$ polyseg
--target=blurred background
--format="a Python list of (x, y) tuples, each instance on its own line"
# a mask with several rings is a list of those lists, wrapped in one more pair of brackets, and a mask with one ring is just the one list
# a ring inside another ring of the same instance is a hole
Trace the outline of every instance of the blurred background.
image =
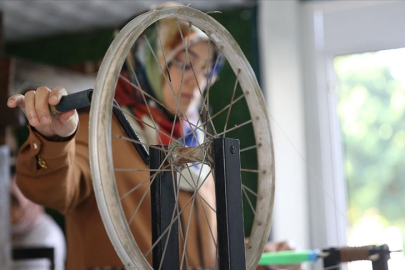
[[(276, 167), (276, 197), (271, 238), (275, 240), (293, 240), (298, 249), (320, 249), (334, 246), (379, 244), (388, 244), (391, 250), (402, 250), (391, 254), (390, 269), (405, 269), (404, 253), (405, 231), (405, 1), (271, 1), (225, 0), (194, 1), (190, 0), (183, 3), (204, 11), (222, 11), (211, 15), (228, 29), (238, 42), (253, 67), (268, 105), (274, 140)], [(7, 243), (8, 232), (8, 179), (17, 149), (27, 135), (22, 118), (16, 111), (10, 111), (5, 107), (8, 96), (43, 85), (51, 87), (62, 85), (72, 92), (93, 87), (98, 68), (117, 28), (158, 1), (1, 1), (0, 51), (1, 55), (0, 84), (0, 150), (1, 155), (0, 204), (0, 243)], [(372, 269), (371, 264), (361, 262), (344, 266), (354, 270)], [(0, 261), (7, 261), (8, 245), (1, 245)], [(321, 269), (322, 263), (304, 265), (305, 269)], [(49, 211), (52, 216), (63, 226), (62, 216)]]

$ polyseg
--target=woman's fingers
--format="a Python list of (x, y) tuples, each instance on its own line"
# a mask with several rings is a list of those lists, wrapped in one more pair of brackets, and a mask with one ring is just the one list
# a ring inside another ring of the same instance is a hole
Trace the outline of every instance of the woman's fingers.
[(60, 101), (62, 97), (68, 94), (65, 88), (61, 87), (57, 87), (53, 88), (49, 95), (49, 101), (48, 99), (49, 104), (54, 106), (58, 104), (59, 104)]
[[(51, 92), (49, 96), (49, 104), (54, 106), (58, 104), (59, 104), (60, 101), (62, 97), (68, 94), (65, 88), (61, 87), (55, 87)], [(62, 123), (64, 122), (71, 121), (71, 120), (75, 121), (75, 119), (70, 118), (77, 112), (74, 110), (70, 110), (72, 111), (69, 111), (59, 114), (59, 118)]]
[(35, 93), (35, 111), (39, 120), (41, 125), (49, 125), (52, 121), (51, 115), (50, 113), (48, 99), (49, 101), (49, 96), (51, 91), (49, 88), (45, 87), (38, 87)]
[(59, 114), (59, 118), (62, 123), (73, 119), (70, 118), (74, 115), (75, 115), (76, 111), (74, 110), (70, 110), (72, 111), (69, 111)]
[[(71, 135), (76, 131), (78, 124), (78, 115), (76, 110), (71, 110), (58, 115), (54, 116), (57, 120), (57, 124), (53, 125), (53, 129), (56, 133), (58, 135), (62, 137), (67, 137)], [(50, 93), (48, 100), (49, 105), (55, 106), (59, 103), (62, 97), (68, 94), (65, 88), (61, 87), (54, 87)]]
[(35, 127), (37, 132), (47, 137), (51, 137), (56, 135), (62, 137), (67, 137), (74, 133), (77, 128), (78, 122), (78, 116), (76, 110), (74, 110), (57, 115), (51, 115), (50, 109), (50, 105), (54, 106), (58, 104), (63, 96), (68, 94), (67, 93), (66, 89), (62, 87), (54, 87), (52, 90), (46, 87), (40, 87), (35, 90), (27, 91), (24, 95), (17, 94), (10, 97), (7, 103), (8, 107), (15, 108), (18, 106), (22, 109), (28, 120), (31, 126)]
[[(270, 242), (266, 243), (264, 250), (264, 252), (277, 252), (291, 250), (295, 250), (296, 244), (292, 241), (281, 241), (277, 242)], [(261, 269), (278, 270), (302, 270), (301, 266), (302, 265), (299, 264), (295, 265), (276, 265), (262, 266), (257, 268), (257, 270)]]
[(296, 248), (296, 246), (294, 242), (292, 241), (282, 241), (278, 242), (270, 242), (266, 243), (264, 250), (264, 252), (273, 252), (289, 250), (295, 250)]
[(24, 96), (20, 94), (17, 94), (10, 97), (9, 98), (7, 102), (7, 106), (10, 108), (17, 108), (15, 107), (20, 106), (24, 111), (24, 101), (25, 97)]
[(291, 241), (281, 241), (283, 242), (279, 242), (277, 249), (277, 251), (291, 250), (295, 250), (295, 243), (294, 243)]
[(35, 127), (40, 125), (40, 122), (37, 114), (35, 110), (35, 98), (36, 92), (33, 90), (29, 91), (25, 94), (25, 101), (24, 99), (25, 106), (25, 110), (24, 112), (27, 118), (31, 125)]

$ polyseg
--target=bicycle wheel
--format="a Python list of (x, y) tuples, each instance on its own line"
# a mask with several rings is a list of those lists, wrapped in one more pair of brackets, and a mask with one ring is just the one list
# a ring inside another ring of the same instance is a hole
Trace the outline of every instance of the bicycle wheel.
[[(90, 162), (95, 194), (102, 219), (110, 239), (125, 267), (129, 269), (150, 269), (151, 251), (154, 244), (150, 238), (151, 232), (144, 227), (150, 226), (150, 201), (149, 186), (154, 180), (153, 173), (132, 148), (131, 141), (112, 118), (113, 99), (118, 80), (124, 81), (142, 96), (148, 117), (141, 119), (130, 110), (123, 108), (124, 113), (137, 130), (141, 126), (151, 136), (158, 138), (157, 144), (162, 144), (159, 125), (153, 115), (154, 106), (166, 107), (141, 88), (137, 81), (137, 76), (128, 57), (137, 41), (142, 38), (151, 50), (150, 43), (144, 35), (149, 27), (158, 27), (160, 21), (170, 18), (175, 20), (180, 33), (183, 26), (187, 24), (188, 30), (196, 28), (206, 34), (208, 43), (207, 58), (210, 54), (210, 47), (215, 46), (216, 55), (206, 73), (206, 91), (197, 86), (202, 103), (198, 112), (202, 117), (194, 121), (188, 119), (178, 98), (174, 98), (177, 107), (174, 111), (166, 108), (174, 118), (173, 123), (181, 122), (188, 125), (188, 134), (183, 130), (183, 137), (173, 138), (173, 127), (170, 134), (163, 134), (169, 139), (165, 163), (159, 167), (160, 171), (176, 171), (179, 176), (177, 194), (183, 194), (186, 199), (181, 199), (173, 217), (180, 220), (179, 225), (182, 268), (205, 267), (215, 267), (216, 260), (212, 261), (205, 259), (217, 250), (215, 227), (216, 222), (212, 218), (215, 208), (215, 194), (212, 190), (211, 168), (205, 164), (211, 164), (210, 144), (213, 138), (226, 137), (239, 139), (241, 147), (242, 188), (244, 199), (245, 233), (247, 241), (245, 252), (247, 269), (255, 269), (269, 235), (274, 197), (274, 162), (269, 120), (265, 102), (253, 71), (237, 43), (222, 25), (206, 14), (186, 6), (176, 6), (148, 12), (139, 16), (127, 24), (114, 39), (102, 62), (95, 85), (90, 114), (90, 132), (89, 136)], [(191, 134), (204, 155), (201, 159), (189, 161), (186, 165), (176, 163), (176, 155), (171, 149), (181, 149), (186, 147), (185, 136)], [(215, 78), (210, 74), (224, 58), (224, 72), (227, 67), (229, 72)], [(158, 71), (173, 88), (166, 59)], [(123, 154), (121, 149), (127, 149), (128, 163), (115, 165), (114, 160)], [(232, 84), (227, 91), (219, 84), (224, 81), (221, 77), (231, 78), (229, 73), (233, 73)], [(186, 190), (181, 189), (183, 179), (190, 179), (191, 170), (195, 170), (193, 183), (188, 182)], [(123, 76), (122, 69), (125, 62), (129, 63), (128, 76)], [(211, 111), (210, 106), (215, 99), (221, 108)], [(198, 248), (202, 246), (214, 247), (214, 252), (210, 249), (206, 254)], [(194, 241), (204, 242), (196, 248), (197, 255), (189, 245), (195, 245)], [(146, 137), (141, 142), (146, 147), (153, 147)], [(185, 37), (182, 41), (186, 52), (189, 45)], [(161, 37), (157, 36), (157, 44), (161, 43)], [(181, 72), (187, 72), (184, 63)], [(214, 78), (218, 82), (211, 87)], [(202, 232), (208, 232), (208, 235), (198, 235)], [(124, 182), (123, 178), (134, 180)], [(187, 29), (181, 36), (186, 36)], [(158, 58), (154, 56), (158, 64)], [(192, 70), (194, 77), (196, 72)]]

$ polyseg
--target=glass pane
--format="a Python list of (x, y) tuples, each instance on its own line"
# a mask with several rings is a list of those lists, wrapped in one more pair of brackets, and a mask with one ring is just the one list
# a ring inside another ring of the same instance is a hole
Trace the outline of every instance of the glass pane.
[[(399, 49), (335, 57), (334, 62), (338, 85), (338, 113), (340, 120), (344, 153), (345, 176), (347, 181), (348, 207), (348, 244), (352, 246), (389, 244), (391, 251), (404, 250), (405, 236), (405, 48)], [(405, 269), (405, 262), (402, 251), (391, 253), (390, 269)], [(370, 262), (368, 267), (352, 263), (348, 269), (372, 269)]]

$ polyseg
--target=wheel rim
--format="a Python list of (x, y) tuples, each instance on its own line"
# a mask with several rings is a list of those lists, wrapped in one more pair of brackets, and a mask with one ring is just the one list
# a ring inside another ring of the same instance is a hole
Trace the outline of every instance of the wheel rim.
[[(257, 174), (258, 182), (256, 205), (254, 210), (255, 216), (249, 242), (246, 246), (246, 257), (247, 269), (255, 269), (267, 239), (270, 228), (274, 195), (274, 166), (272, 142), (267, 111), (264, 100), (253, 71), (239, 47), (229, 33), (215, 20), (203, 13), (188, 7), (172, 7), (143, 14), (129, 23), (114, 40), (105, 56), (97, 77), (92, 103), (98, 106), (92, 105), (90, 115), (90, 158), (95, 194), (102, 218), (108, 234), (120, 258), (126, 267), (134, 269), (147, 269), (151, 267), (137, 245), (133, 237), (122, 207), (120, 198), (115, 179), (115, 171), (112, 158), (111, 138), (112, 99), (121, 68), (132, 45), (135, 41), (148, 26), (164, 18), (174, 18), (191, 23), (204, 31), (211, 37), (211, 41), (222, 51), (234, 71), (238, 76), (238, 81), (243, 92), (243, 96), (249, 108), (251, 120), (249, 124), (253, 126), (258, 163), (255, 173)], [(244, 194), (248, 193), (245, 189)]]

